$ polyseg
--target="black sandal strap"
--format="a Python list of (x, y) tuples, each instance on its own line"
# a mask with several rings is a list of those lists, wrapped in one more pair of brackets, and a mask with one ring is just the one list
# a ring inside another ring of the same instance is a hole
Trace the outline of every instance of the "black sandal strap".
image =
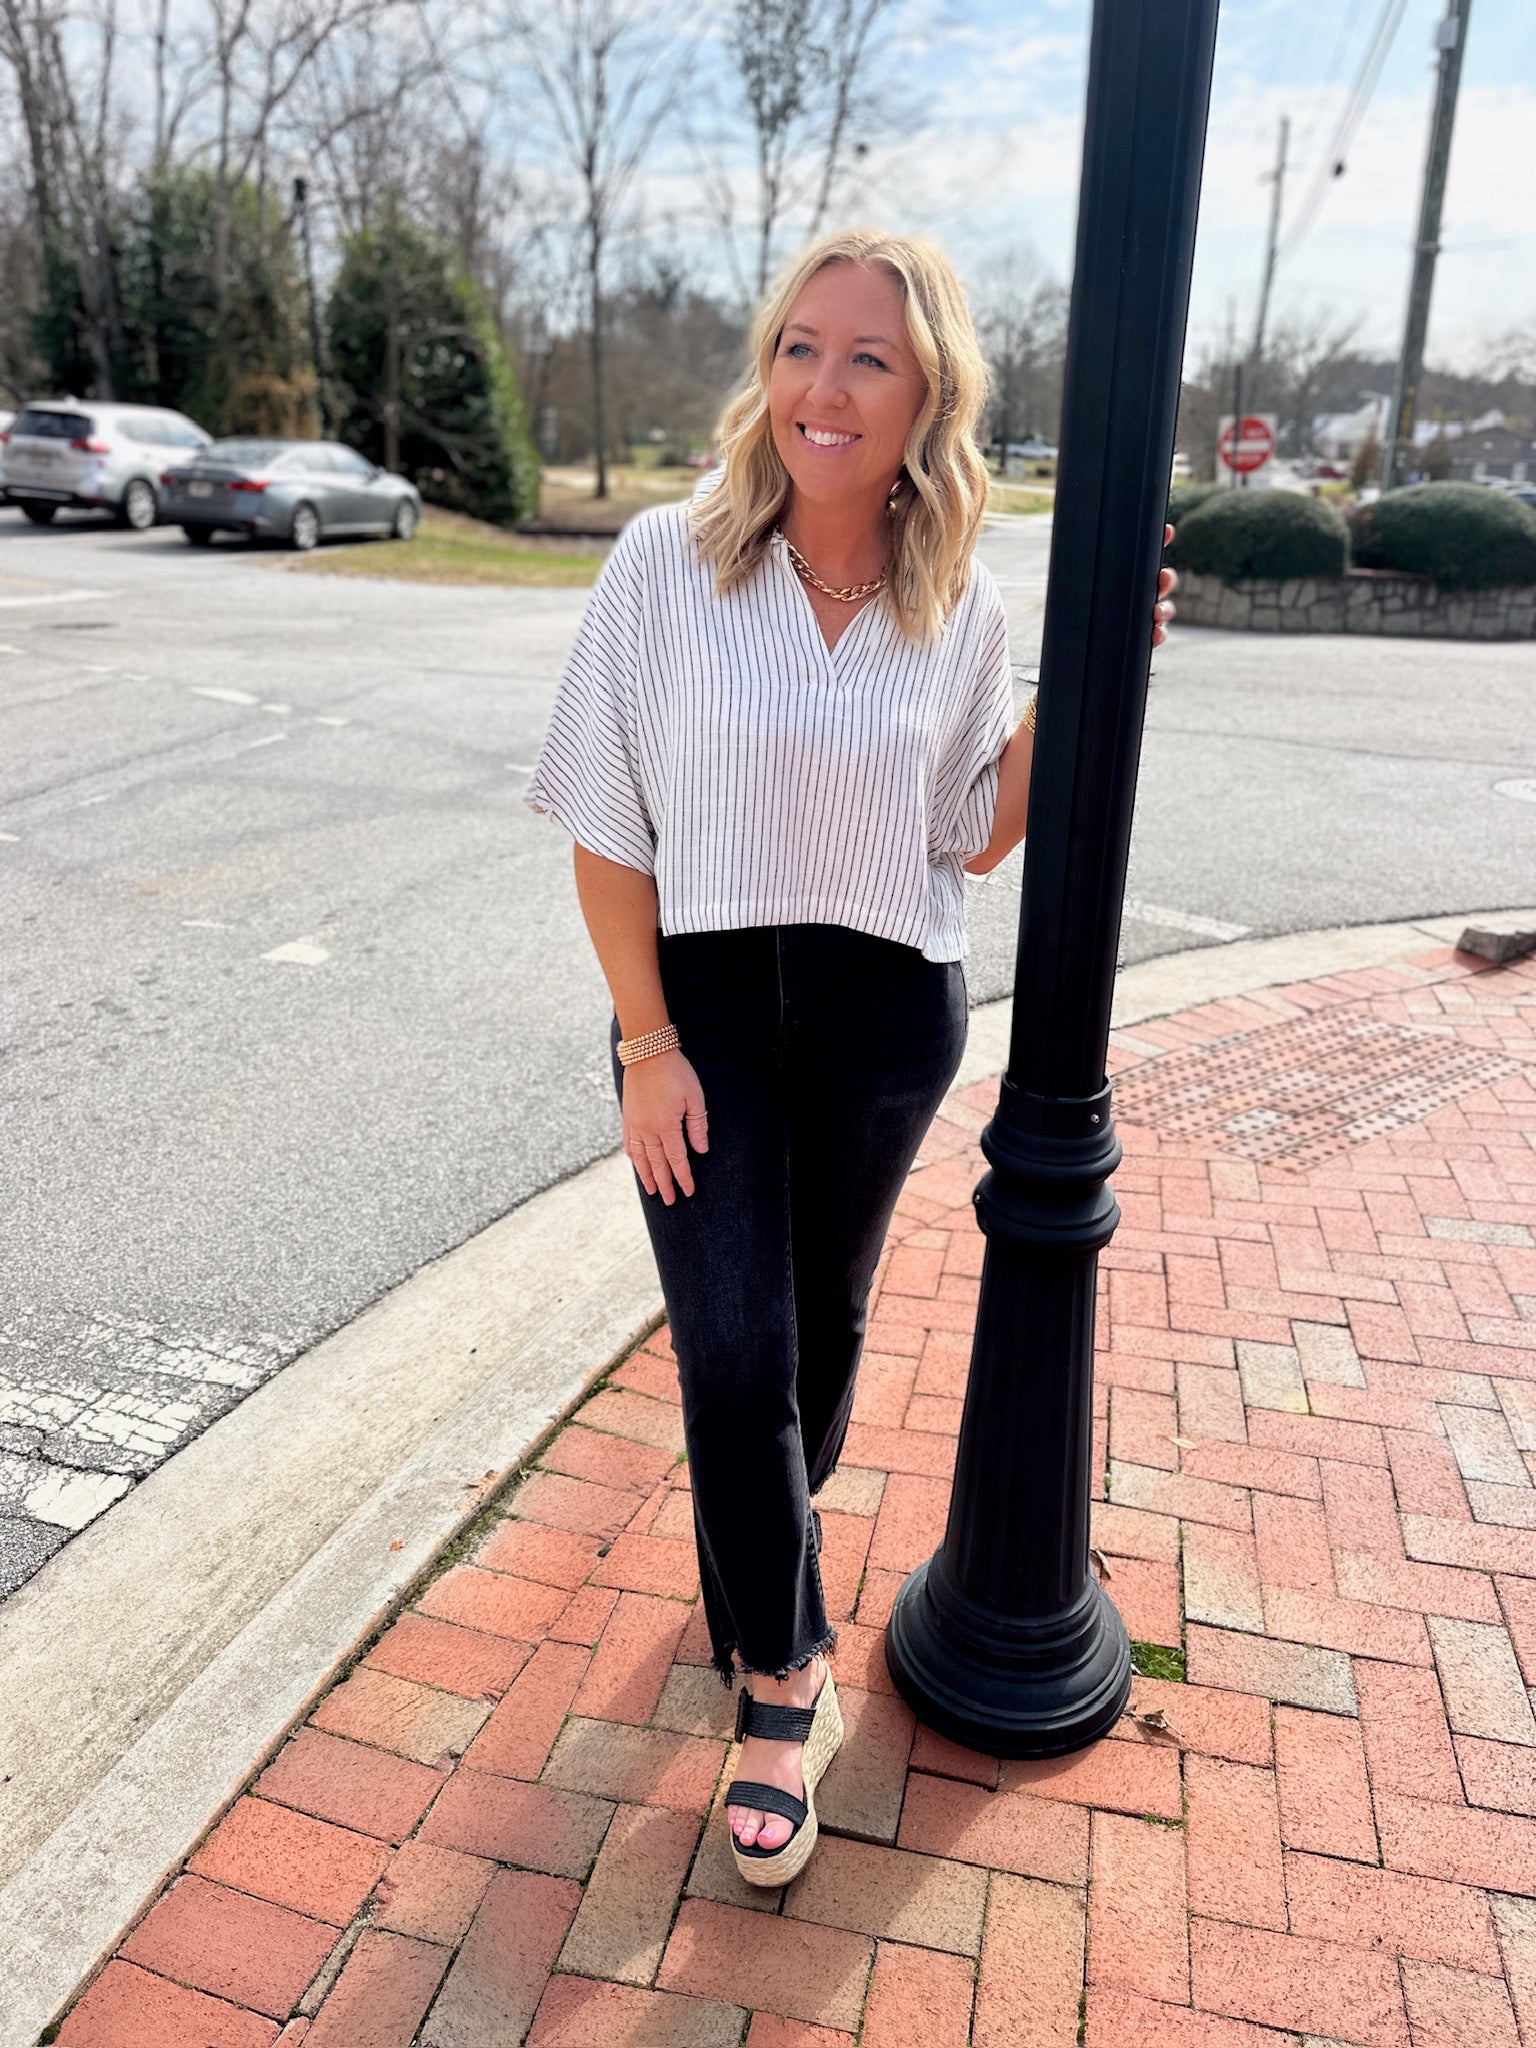
[(791, 1821), (797, 1831), (807, 1816), (808, 1808), (804, 1800), (778, 1787), (738, 1778), (728, 1786), (725, 1801), (726, 1807), (735, 1806), (774, 1813)]
[(808, 1739), (816, 1714), (816, 1707), (798, 1708), (755, 1701), (744, 1684), (738, 1696), (735, 1740), (739, 1742), (751, 1737), (769, 1740), (803, 1742)]

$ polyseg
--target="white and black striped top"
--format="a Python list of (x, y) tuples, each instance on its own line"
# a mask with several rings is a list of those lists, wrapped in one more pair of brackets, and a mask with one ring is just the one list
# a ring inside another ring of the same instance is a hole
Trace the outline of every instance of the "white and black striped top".
[(968, 587), (940, 633), (919, 646), (905, 639), (880, 597), (863, 606), (829, 651), (781, 535), (752, 575), (722, 597), (688, 543), (685, 504), (643, 511), (625, 527), (594, 585), (524, 797), (595, 853), (656, 876), (661, 931), (670, 934), (793, 922), (833, 922), (913, 946), (935, 962), (961, 959), (966, 948), (963, 864), (989, 840), (1002, 752), (1014, 723), (1004, 604), (991, 573), (975, 559)]

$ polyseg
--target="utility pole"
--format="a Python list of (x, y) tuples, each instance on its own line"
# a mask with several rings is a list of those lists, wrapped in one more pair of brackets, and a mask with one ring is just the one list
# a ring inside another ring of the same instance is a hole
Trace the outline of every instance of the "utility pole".
[(1385, 492), (1399, 486), (1412, 449), (1417, 400), (1439, 239), (1443, 199), (1471, 0), (1448, 0), (1446, 14), (1437, 28), (1438, 72), (1405, 328), (1383, 455), (1381, 490)]
[(1274, 170), (1268, 177), (1273, 187), (1263, 272), (1251, 356), (1256, 374), (1261, 363), (1272, 287), (1277, 258), (1278, 235), (1281, 217), (1283, 184), (1287, 162), (1290, 123), (1287, 115), (1280, 118), (1277, 155)]
[[(1248, 403), (1254, 403), (1254, 389), (1260, 372), (1270, 298), (1276, 262), (1283, 184), (1288, 154), (1289, 118), (1281, 116), (1275, 169), (1267, 177), (1273, 188), (1260, 295), (1253, 338), (1249, 352)], [(1244, 362), (1240, 353), (1234, 364), (1233, 387), (1234, 449), (1241, 445), (1244, 414)], [(1233, 470), (1232, 481), (1233, 488), (1247, 488), (1249, 480), (1246, 472)]]

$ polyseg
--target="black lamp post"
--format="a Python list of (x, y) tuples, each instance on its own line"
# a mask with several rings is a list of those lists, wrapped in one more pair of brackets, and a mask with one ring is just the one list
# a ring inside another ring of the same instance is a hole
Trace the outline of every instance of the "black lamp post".
[(295, 149), (290, 164), (293, 205), (299, 227), (307, 290), (310, 339), (313, 366), (316, 379), (316, 400), (322, 436), (329, 438), (330, 426), (325, 387), (318, 305), (315, 284), (308, 204), (312, 165), (307, 152)]
[(886, 1636), (886, 1660), (900, 1692), (931, 1727), (984, 1753), (1044, 1757), (1077, 1749), (1105, 1733), (1122, 1713), (1132, 1675), (1125, 1627), (1090, 1569), (1088, 1526), (1096, 1257), (1119, 1221), (1107, 1178), (1120, 1159), (1104, 1068), (1177, 406), (1218, 0), (1095, 0), (1079, 220), (1010, 1058), (997, 1112), (980, 1141), (991, 1168), (974, 1195), (987, 1246), (951, 1506), (943, 1545), (900, 1589)]

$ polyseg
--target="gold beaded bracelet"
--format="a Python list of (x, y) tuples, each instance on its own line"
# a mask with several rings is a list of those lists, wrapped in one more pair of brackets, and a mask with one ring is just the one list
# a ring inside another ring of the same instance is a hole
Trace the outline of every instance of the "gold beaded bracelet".
[(619, 1060), (625, 1066), (679, 1047), (679, 1038), (675, 1025), (669, 1023), (656, 1030), (628, 1039), (620, 1039), (616, 1048)]
[(1030, 699), (1023, 717), (1022, 724), (1024, 729), (1032, 733), (1035, 729), (1036, 723), (1038, 700), (1038, 689)]

